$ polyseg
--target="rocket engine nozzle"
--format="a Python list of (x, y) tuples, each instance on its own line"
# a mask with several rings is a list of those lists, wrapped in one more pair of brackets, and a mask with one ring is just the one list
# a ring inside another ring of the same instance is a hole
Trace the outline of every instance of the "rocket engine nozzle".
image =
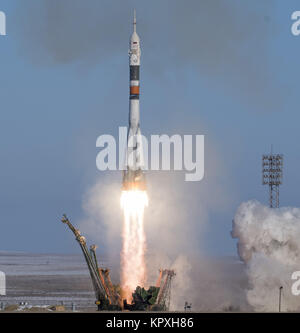
[(146, 183), (145, 176), (142, 170), (135, 170), (137, 171), (129, 170), (125, 170), (123, 174), (122, 190), (125, 191), (129, 191), (136, 190), (145, 191), (146, 189)]

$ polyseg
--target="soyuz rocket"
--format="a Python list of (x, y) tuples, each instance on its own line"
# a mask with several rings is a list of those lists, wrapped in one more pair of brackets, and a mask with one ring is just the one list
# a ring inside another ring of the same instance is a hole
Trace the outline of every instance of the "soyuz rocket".
[(140, 39), (136, 31), (136, 13), (134, 10), (133, 31), (129, 44), (129, 61), (130, 77), (129, 84), (130, 88), (129, 103), (129, 124), (125, 157), (125, 169), (123, 172), (123, 184), (122, 188), (124, 191), (137, 190), (146, 190), (145, 176), (143, 170), (144, 163), (142, 139), (140, 127), (139, 94), (140, 96), (140, 60), (141, 54), (140, 43)]

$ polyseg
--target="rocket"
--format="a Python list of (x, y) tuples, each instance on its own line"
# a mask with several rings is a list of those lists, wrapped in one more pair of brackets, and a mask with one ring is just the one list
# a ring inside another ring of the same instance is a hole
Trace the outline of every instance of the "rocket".
[(130, 71), (129, 90), (129, 125), (127, 137), (125, 170), (123, 172), (123, 190), (127, 191), (132, 190), (146, 190), (145, 176), (143, 170), (144, 163), (143, 154), (142, 135), (141, 137), (140, 122), (139, 100), (140, 92), (140, 59), (141, 55), (140, 40), (136, 30), (136, 13), (134, 9), (133, 32), (129, 44), (129, 67)]

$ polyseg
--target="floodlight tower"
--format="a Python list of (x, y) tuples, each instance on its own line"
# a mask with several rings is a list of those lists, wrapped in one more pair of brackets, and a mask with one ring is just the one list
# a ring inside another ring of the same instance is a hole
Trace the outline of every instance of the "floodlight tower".
[(282, 183), (283, 167), (283, 154), (273, 154), (271, 147), (271, 154), (265, 155), (262, 156), (262, 185), (269, 185), (269, 204), (271, 208), (279, 208), (279, 187)]

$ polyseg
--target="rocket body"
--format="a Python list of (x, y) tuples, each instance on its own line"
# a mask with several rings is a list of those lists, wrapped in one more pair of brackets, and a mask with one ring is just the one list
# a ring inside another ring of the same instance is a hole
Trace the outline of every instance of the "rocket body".
[(123, 190), (146, 190), (145, 177), (143, 171), (144, 164), (142, 139), (140, 127), (140, 112), (139, 107), (140, 85), (140, 58), (141, 56), (140, 39), (136, 31), (136, 17), (134, 12), (133, 32), (130, 39), (129, 48), (129, 59), (130, 77), (129, 84), (130, 88), (129, 93), (129, 125), (127, 138), (126, 157), (126, 163), (125, 161), (126, 169), (123, 173)]

